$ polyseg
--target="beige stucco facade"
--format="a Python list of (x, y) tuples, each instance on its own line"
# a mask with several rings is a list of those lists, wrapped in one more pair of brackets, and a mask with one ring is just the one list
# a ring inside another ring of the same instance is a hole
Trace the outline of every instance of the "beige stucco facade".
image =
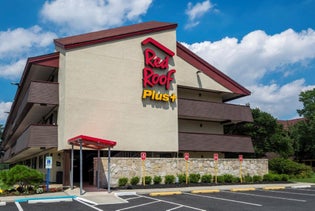
[[(94, 45), (67, 51), (57, 48), (61, 52), (59, 73), (60, 97), (58, 123), (58, 150), (71, 148), (67, 143), (68, 139), (80, 134), (84, 134), (117, 141), (115, 150), (138, 151), (178, 151), (178, 119), (176, 102), (158, 102), (141, 98), (143, 90), (142, 81), (142, 70), (144, 66), (144, 46), (140, 45), (144, 39), (151, 37), (174, 52), (175, 56), (169, 60), (169, 69), (176, 69), (175, 82), (172, 82), (169, 92), (177, 94), (177, 86), (181, 85), (199, 88), (211, 89), (227, 92), (230, 91), (210, 78), (202, 74), (196, 75), (197, 69), (176, 56), (176, 30), (170, 30), (157, 33)], [(160, 58), (165, 58), (164, 53), (158, 48), (151, 46)], [(208, 98), (220, 101), (219, 96), (206, 96)], [(183, 122), (183, 128), (191, 126)], [(166, 91), (161, 88), (161, 92)]]

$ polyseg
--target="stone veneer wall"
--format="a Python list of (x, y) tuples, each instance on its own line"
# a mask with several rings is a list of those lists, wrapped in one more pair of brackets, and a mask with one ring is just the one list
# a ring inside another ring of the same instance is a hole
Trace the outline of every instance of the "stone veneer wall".
[[(159, 176), (183, 174), (185, 173), (185, 160), (182, 158), (147, 158), (145, 161), (145, 176)], [(118, 179), (123, 177), (131, 178), (135, 176), (142, 177), (142, 160), (139, 158), (115, 158), (111, 158), (111, 186), (118, 186)], [(268, 159), (243, 159), (242, 168), (243, 175), (258, 175), (262, 176), (268, 173)], [(189, 173), (210, 174), (215, 175), (215, 164), (213, 159), (207, 158), (189, 158)], [(238, 159), (219, 159), (218, 164), (218, 175), (231, 174), (239, 177), (240, 163)], [(108, 172), (107, 168), (108, 162), (107, 158), (101, 158), (100, 175), (100, 184), (106, 185)], [(96, 184), (97, 164), (97, 158), (94, 158), (94, 184)]]

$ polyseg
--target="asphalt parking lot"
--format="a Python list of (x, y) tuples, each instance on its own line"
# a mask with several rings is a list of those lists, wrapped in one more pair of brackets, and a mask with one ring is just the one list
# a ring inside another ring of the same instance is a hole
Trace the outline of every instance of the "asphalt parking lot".
[(142, 195), (138, 194), (119, 196), (124, 199), (126, 203), (112, 204), (94, 204), (87, 201), (82, 201), (75, 199), (68, 202), (48, 203), (37, 203), (33, 204), (26, 202), (12, 202), (0, 207), (0, 211), (13, 210), (38, 211), (43, 210), (48, 211), (59, 210), (96, 210), (100, 211), (127, 210), (147, 210), (151, 211), (156, 210), (178, 210), (182, 211), (203, 210), (235, 211), (242, 210), (275, 210), (279, 211), (314, 210), (315, 204), (315, 186), (308, 188), (290, 188), (270, 190), (261, 189), (249, 190), (245, 191), (239, 190), (234, 191), (228, 190), (222, 190), (218, 192), (210, 193), (201, 193), (183, 192), (178, 194), (163, 196), (151, 196), (147, 194)]

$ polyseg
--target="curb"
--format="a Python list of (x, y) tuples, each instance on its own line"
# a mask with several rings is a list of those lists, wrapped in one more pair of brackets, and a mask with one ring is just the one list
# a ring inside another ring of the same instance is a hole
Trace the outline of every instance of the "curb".
[(67, 201), (72, 200), (78, 196), (56, 196), (40, 197), (24, 198), (14, 200), (14, 202), (27, 202), (31, 203), (46, 202), (52, 202)]
[(0, 206), (5, 206), (6, 204), (6, 202), (0, 202)]
[(254, 191), (257, 189), (255, 188), (234, 188), (230, 189), (231, 192), (235, 192), (248, 191)]
[(201, 193), (217, 193), (221, 191), (218, 189), (209, 189), (207, 190), (194, 190), (190, 192), (196, 194)]
[(266, 186), (268, 187), (264, 187), (263, 190), (281, 190), (285, 189), (285, 186)]
[(178, 195), (183, 193), (180, 191), (175, 191), (173, 192), (153, 192), (148, 195), (153, 196), (163, 196)]
[(305, 188), (311, 188), (311, 185), (298, 185), (294, 186), (291, 186), (292, 189)]

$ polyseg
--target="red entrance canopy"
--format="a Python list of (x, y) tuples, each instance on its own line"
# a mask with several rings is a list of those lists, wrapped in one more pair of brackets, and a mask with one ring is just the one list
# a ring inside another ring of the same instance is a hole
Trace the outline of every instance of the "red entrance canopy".
[(80, 146), (81, 143), (82, 145), (82, 147), (90, 148), (99, 150), (100, 149), (109, 148), (114, 147), (117, 143), (114, 141), (107, 140), (93, 137), (88, 136), (84, 135), (81, 135), (71, 138), (68, 140), (68, 144), (71, 144), (76, 146)]

